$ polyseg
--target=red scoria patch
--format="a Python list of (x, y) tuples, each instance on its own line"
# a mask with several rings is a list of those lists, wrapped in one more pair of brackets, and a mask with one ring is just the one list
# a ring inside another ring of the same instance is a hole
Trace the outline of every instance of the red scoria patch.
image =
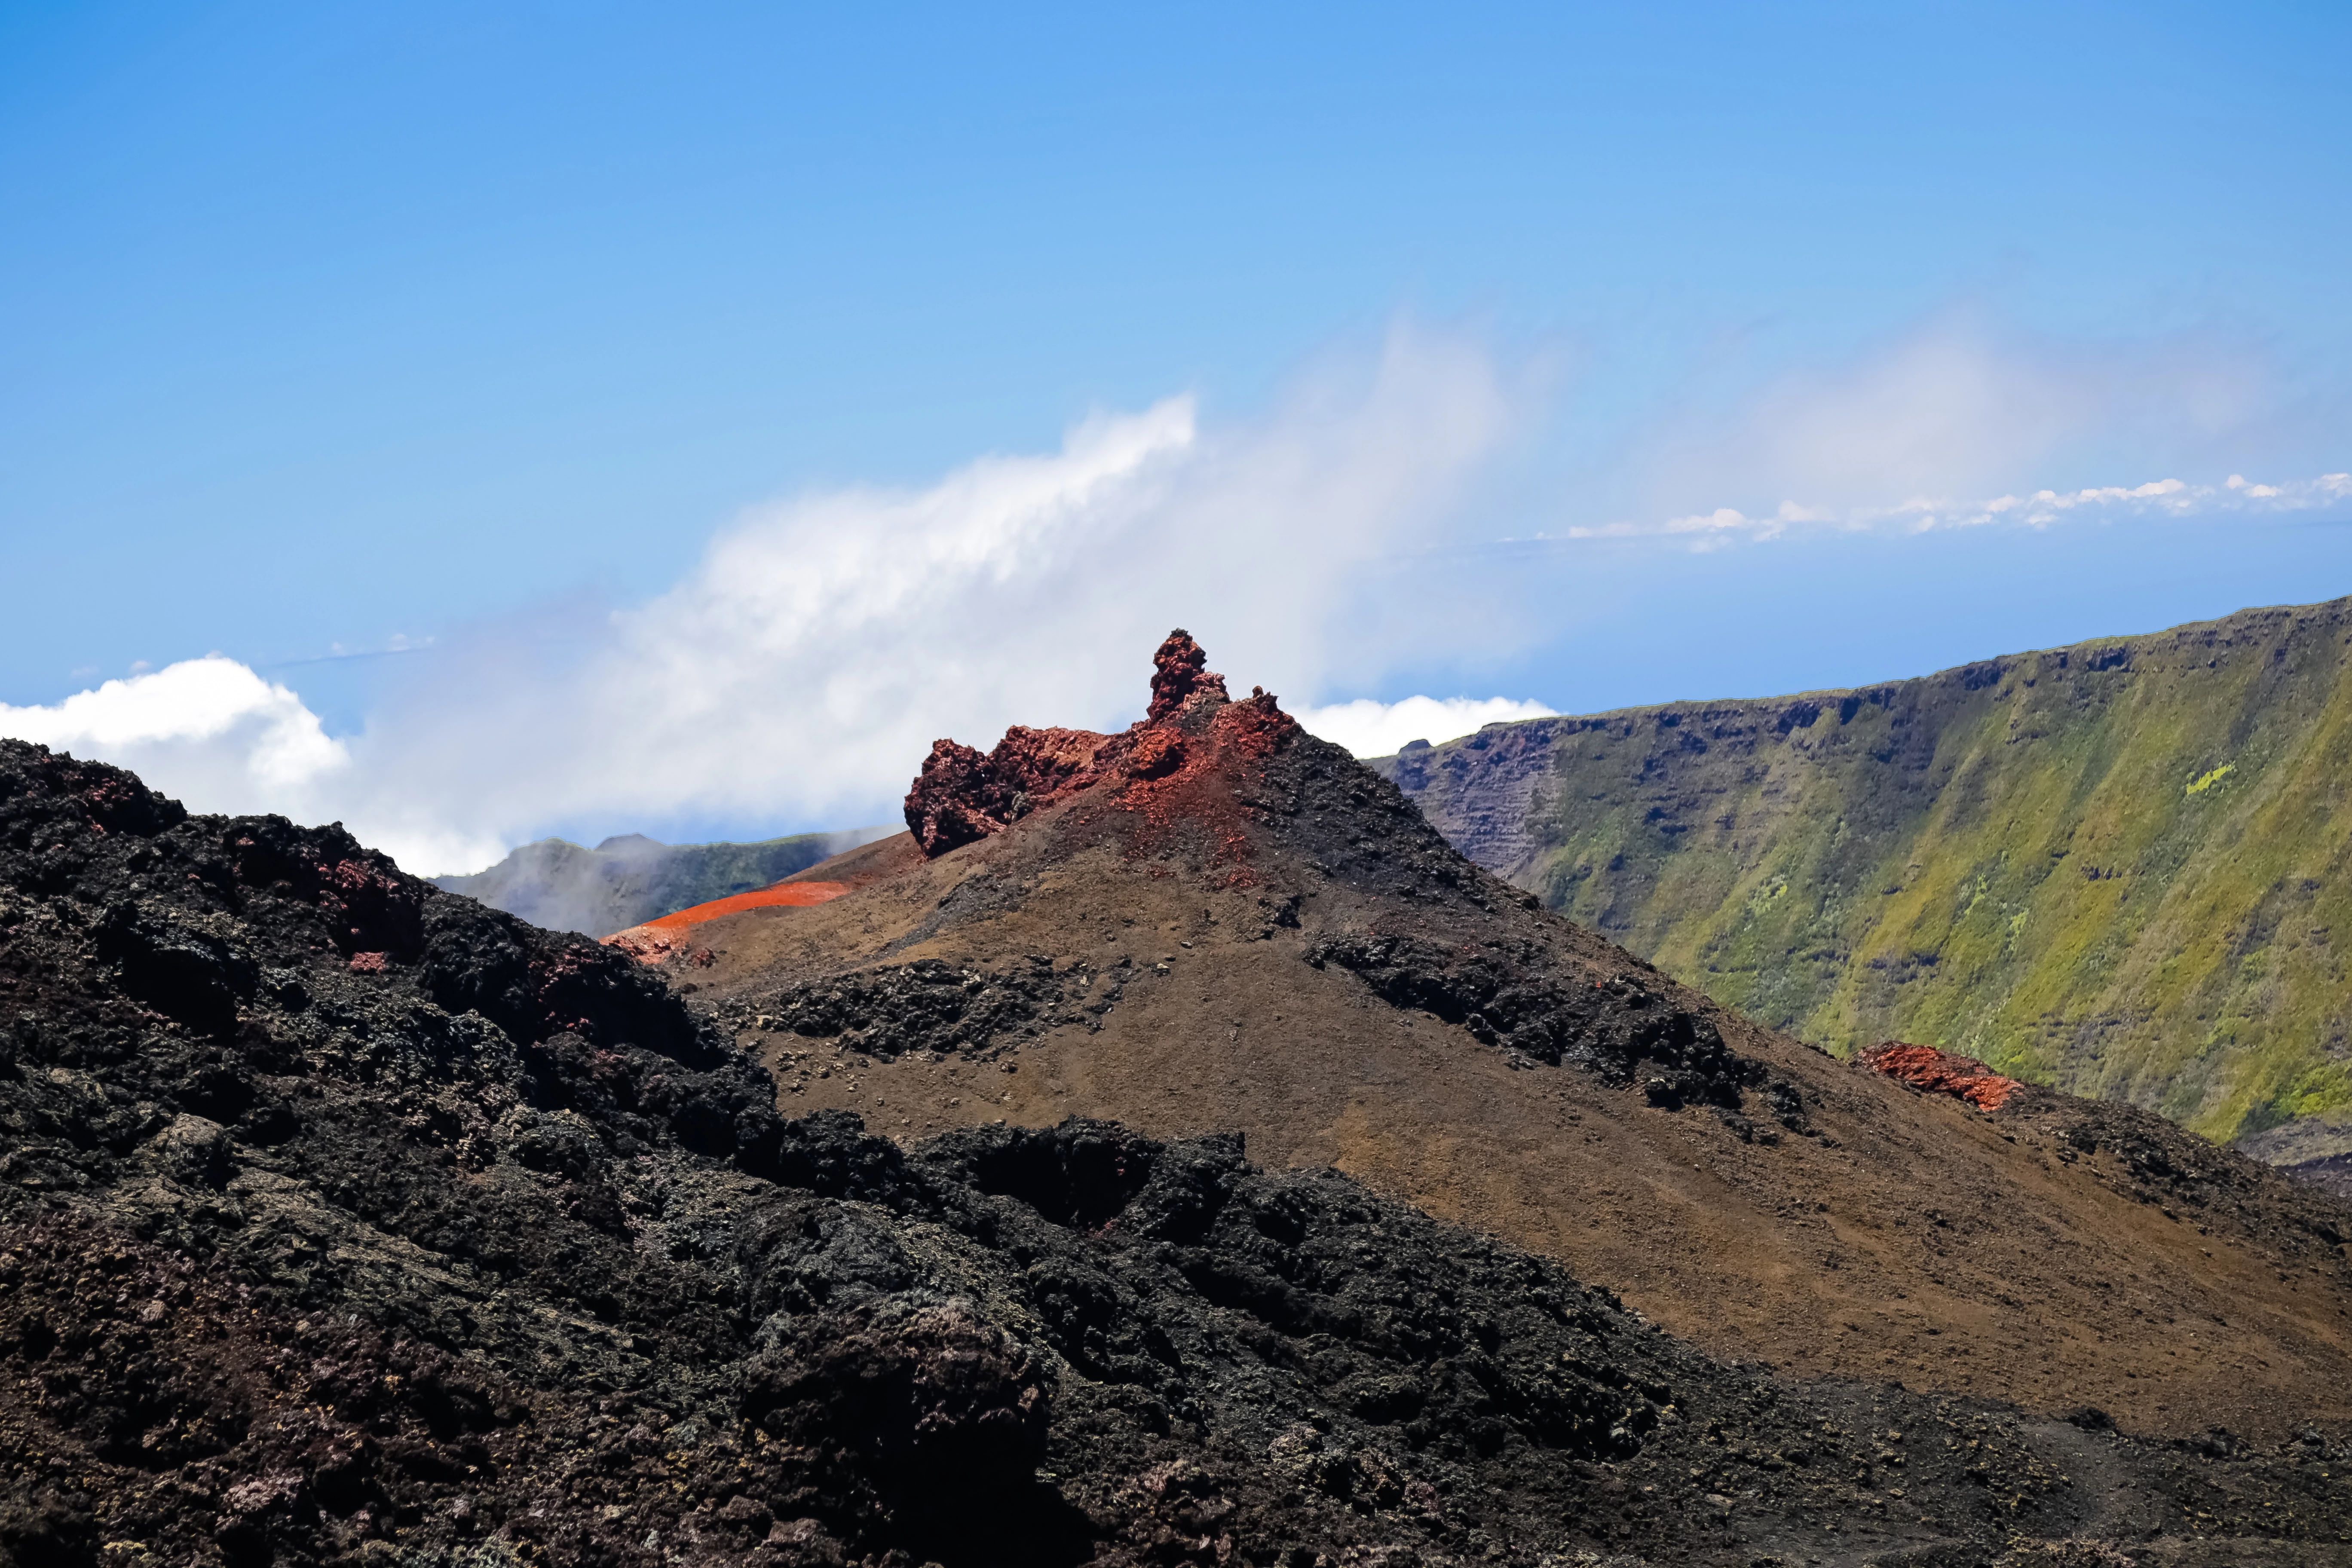
[(1185, 750), (1182, 734), (1170, 730), (1147, 731), (1138, 738), (1128, 756), (1128, 772), (1137, 779), (1164, 778), (1183, 765)]
[[(1146, 737), (1171, 734), (1171, 745), (1147, 752), (1145, 737), (1139, 737), (1129, 756), (1129, 785), (1118, 803), (1120, 810), (1141, 816), (1148, 830), (1134, 850), (1163, 838), (1180, 819), (1198, 823), (1216, 842), (1212, 866), (1246, 859), (1250, 844), (1244, 829), (1248, 814), (1228, 787), (1193, 788), (1209, 775), (1257, 766), (1297, 729), (1296, 721), (1280, 710), (1275, 698), (1259, 689), (1250, 698), (1219, 706), (1202, 732), (1190, 736), (1168, 731), (1146, 731)], [(1227, 886), (1245, 886), (1251, 879), (1244, 874), (1228, 879)], [(1147, 755), (1154, 771), (1145, 771)]]
[(662, 963), (684, 944), (675, 932), (656, 931), (643, 925), (598, 939), (601, 944), (612, 947), (641, 963), (656, 966)]
[(1999, 1109), (2023, 1085), (2018, 1080), (1993, 1072), (1979, 1061), (1931, 1047), (1897, 1042), (1888, 1042), (1861, 1051), (1857, 1059), (1864, 1066), (1920, 1089), (1956, 1096), (1988, 1112)]
[(774, 906), (808, 907), (826, 902), (851, 890), (845, 883), (824, 881), (792, 882), (787, 881), (693, 906), (645, 922), (644, 929), (681, 930), (744, 910)]

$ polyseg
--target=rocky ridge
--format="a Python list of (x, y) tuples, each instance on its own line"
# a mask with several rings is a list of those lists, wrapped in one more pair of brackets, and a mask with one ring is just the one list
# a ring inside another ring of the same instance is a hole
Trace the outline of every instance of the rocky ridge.
[(938, 741), (906, 797), (904, 815), (909, 830), (925, 854), (935, 857), (1003, 830), (1024, 817), (1101, 784), (1149, 786), (1188, 770), (1194, 772), (1228, 735), (1202, 733), (1212, 725), (1247, 729), (1255, 718), (1262, 742), (1297, 726), (1259, 689), (1247, 710), (1232, 704), (1221, 676), (1207, 670), (1205, 654), (1181, 628), (1171, 633), (1155, 655), (1147, 716), (1118, 735), (1060, 728), (1012, 727), (988, 755), (947, 738)]

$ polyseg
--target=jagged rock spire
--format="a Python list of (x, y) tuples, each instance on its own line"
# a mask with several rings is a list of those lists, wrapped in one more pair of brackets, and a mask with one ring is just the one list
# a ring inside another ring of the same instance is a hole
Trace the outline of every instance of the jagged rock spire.
[(1219, 700), (1230, 700), (1222, 676), (1206, 669), (1206, 654), (1188, 632), (1179, 627), (1171, 631), (1154, 656), (1155, 672), (1151, 681), (1152, 696), (1145, 722), (1153, 726), (1163, 722), (1180, 712), (1196, 694), (1211, 691)]

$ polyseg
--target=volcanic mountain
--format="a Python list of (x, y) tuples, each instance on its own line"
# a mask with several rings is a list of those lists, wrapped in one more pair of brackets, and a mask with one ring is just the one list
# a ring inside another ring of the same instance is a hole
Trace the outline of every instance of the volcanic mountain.
[(2352, 1416), (2352, 1221), (2340, 1205), (2140, 1110), (2014, 1085), (1994, 1110), (1834, 1058), (1707, 1000), (1464, 859), (1388, 781), (1300, 729), (1263, 692), (1234, 701), (1181, 633), (1160, 651), (1149, 717), (1121, 734), (1013, 728), (990, 754), (940, 742), (907, 801), (910, 830), (802, 873), (845, 890), (824, 903), (719, 914), (663, 960), (777, 1077), (787, 1110), (847, 1109), (899, 1140), (976, 1125), (1046, 1126), (1072, 1115), (1114, 1119), (1158, 1139), (1239, 1131), (1266, 1168), (1335, 1168), (1400, 1199), (1563, 1264), (1710, 1352), (1811, 1378), (1856, 1379), (2008, 1400), (2052, 1415), (2093, 1405), (2140, 1433), (2281, 1432)]
[[(1182, 637), (1162, 649), (1150, 717), (1121, 735), (1016, 731), (987, 756), (942, 742), (909, 799), (910, 833), (801, 873), (801, 897), (705, 910), (661, 944), (593, 944), (411, 879), (337, 828), (192, 816), (120, 771), (0, 742), (0, 1563), (33, 1564), (739, 1564), (745, 1568), (1414, 1564), (2321, 1563), (2350, 1536), (2336, 1206), (2135, 1113), (2060, 1100), (1917, 1047), (1848, 1068), (1714, 1009), (1467, 866), (1370, 773), (1299, 732), (1267, 696), (1233, 702)], [(1159, 1133), (1067, 1112), (1117, 1102)]]

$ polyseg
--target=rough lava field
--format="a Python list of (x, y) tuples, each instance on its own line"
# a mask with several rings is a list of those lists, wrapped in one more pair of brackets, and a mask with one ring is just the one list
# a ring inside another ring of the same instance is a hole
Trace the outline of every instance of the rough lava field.
[(1181, 635), (1161, 651), (1150, 716), (1120, 736), (1015, 730), (989, 755), (941, 742), (908, 802), (911, 832), (801, 873), (826, 894), (719, 910), (658, 951), (547, 932), (407, 876), (335, 829), (191, 816), (120, 771), (0, 742), (0, 1558), (41, 1563), (1386, 1564), (2336, 1563), (2352, 1551), (2345, 1206), (2138, 1112), (2017, 1088), (1989, 1110), (1974, 1063), (1908, 1059), (1911, 1080), (1832, 1061), (1688, 993), (1463, 861), (1385, 782), (1297, 729), (1264, 693), (1234, 702)]

